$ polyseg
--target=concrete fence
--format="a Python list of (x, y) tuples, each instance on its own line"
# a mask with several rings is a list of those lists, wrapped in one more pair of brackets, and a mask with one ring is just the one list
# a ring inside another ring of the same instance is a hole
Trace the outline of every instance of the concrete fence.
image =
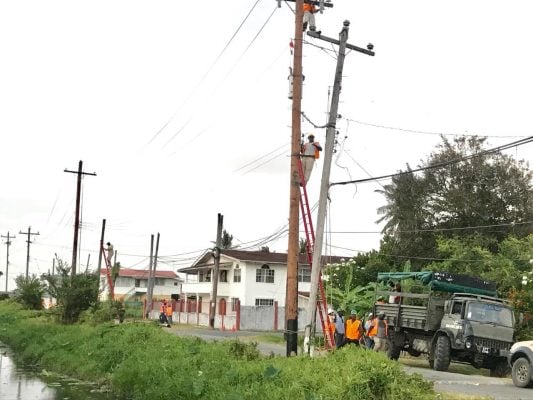
[[(241, 306), (237, 301), (234, 311), (220, 307), (217, 311), (214, 322), (214, 328), (222, 330), (244, 330), (267, 331), (285, 331), (285, 307), (279, 307), (276, 301), (273, 306)], [(209, 307), (202, 304), (198, 306), (194, 301), (188, 300), (180, 300), (173, 303), (173, 322), (176, 323), (203, 326), (209, 326)], [(303, 308), (299, 308), (298, 313), (298, 330), (303, 332), (308, 321), (307, 310)], [(152, 311), (150, 315), (150, 319), (158, 319), (160, 303), (155, 301)], [(320, 321), (317, 316), (317, 330), (320, 330)]]

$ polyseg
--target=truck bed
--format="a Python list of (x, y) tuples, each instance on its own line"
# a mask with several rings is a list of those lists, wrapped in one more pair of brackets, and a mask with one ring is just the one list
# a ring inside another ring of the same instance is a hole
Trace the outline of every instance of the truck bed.
[[(418, 329), (426, 331), (432, 331), (436, 330), (440, 327), (440, 323), (444, 313), (444, 299), (433, 297), (427, 294), (397, 293), (399, 292), (377, 292), (381, 295), (392, 295), (401, 297), (401, 304), (376, 303), (374, 307), (374, 316), (380, 312), (384, 312), (386, 317), (387, 322), (390, 327), (397, 327), (414, 329)], [(423, 306), (403, 304), (408, 298), (422, 299)]]

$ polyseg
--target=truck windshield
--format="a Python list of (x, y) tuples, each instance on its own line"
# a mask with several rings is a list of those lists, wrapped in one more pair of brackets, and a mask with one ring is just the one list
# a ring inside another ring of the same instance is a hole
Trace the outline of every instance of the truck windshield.
[(511, 310), (505, 306), (489, 303), (471, 302), (468, 306), (467, 319), (484, 323), (491, 323), (508, 327), (513, 327), (513, 315)]

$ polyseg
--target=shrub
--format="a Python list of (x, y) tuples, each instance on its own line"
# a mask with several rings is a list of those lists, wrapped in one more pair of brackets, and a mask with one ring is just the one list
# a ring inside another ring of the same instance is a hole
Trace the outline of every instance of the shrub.
[(57, 275), (53, 275), (47, 274), (43, 275), (43, 279), (46, 283), (49, 294), (57, 300), (57, 305), (55, 311), (59, 319), (64, 323), (73, 323), (78, 321), (81, 312), (88, 309), (96, 304), (98, 299), (98, 293), (99, 279), (96, 274), (87, 272), (71, 276), (69, 267), (58, 259)]
[(35, 274), (27, 277), (23, 275), (18, 275), (15, 280), (17, 287), (14, 294), (14, 299), (27, 308), (37, 310), (42, 309), (42, 298), (45, 292), (45, 288), (42, 282)]

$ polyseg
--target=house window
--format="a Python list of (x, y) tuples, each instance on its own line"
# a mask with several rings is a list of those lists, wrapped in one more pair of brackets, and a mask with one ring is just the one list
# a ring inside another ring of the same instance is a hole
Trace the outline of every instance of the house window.
[(121, 277), (117, 277), (114, 284), (115, 287), (128, 287), (132, 284), (131, 283), (128, 278)]
[(299, 267), (298, 270), (298, 282), (311, 282), (311, 269), (308, 267)]
[(274, 304), (274, 300), (272, 299), (265, 299), (257, 298), (259, 299), (255, 299), (255, 306), (273, 306)]
[(227, 272), (229, 271), (225, 270), (221, 270), (223, 271), (220, 271), (220, 282), (224, 282), (223, 283), (227, 282)]
[(271, 269), (270, 268), (267, 264), (264, 264), (261, 268), (256, 270), (256, 282), (269, 283), (274, 283), (274, 273), (275, 271)]
[(211, 280), (211, 272), (210, 270), (208, 271), (200, 272), (199, 275), (199, 282), (210, 282)]
[(234, 269), (233, 274), (233, 282), (237, 282), (237, 283), (241, 282), (241, 270), (239, 269)]
[(234, 312), (236, 311), (236, 304), (239, 299), (240, 298), (236, 298), (234, 297), (232, 298), (231, 299), (231, 311)]
[(140, 284), (141, 280), (139, 279), (135, 279), (135, 287), (138, 287), (136, 288), (140, 287)]
[(154, 285), (157, 286), (165, 286), (165, 279), (163, 278), (155, 278), (155, 280)]

